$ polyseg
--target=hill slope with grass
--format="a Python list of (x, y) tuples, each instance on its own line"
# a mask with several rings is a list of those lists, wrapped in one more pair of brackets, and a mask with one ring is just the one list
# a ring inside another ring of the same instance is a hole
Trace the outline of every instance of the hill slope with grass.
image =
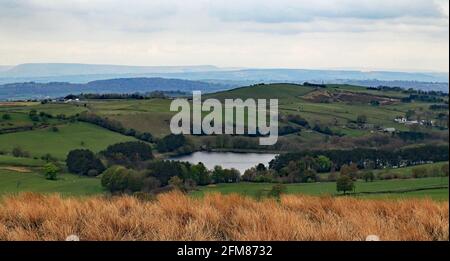
[(134, 138), (128, 137), (91, 124), (78, 122), (80, 123), (69, 123), (57, 127), (58, 131), (53, 131), (52, 128), (47, 128), (21, 132), (4, 134), (0, 135), (0, 150), (10, 152), (16, 147), (19, 147), (25, 151), (29, 152), (31, 157), (40, 157), (49, 153), (49, 154), (63, 161), (69, 151), (78, 148), (85, 148), (93, 151), (98, 152), (104, 149), (109, 145), (120, 142), (135, 140)]

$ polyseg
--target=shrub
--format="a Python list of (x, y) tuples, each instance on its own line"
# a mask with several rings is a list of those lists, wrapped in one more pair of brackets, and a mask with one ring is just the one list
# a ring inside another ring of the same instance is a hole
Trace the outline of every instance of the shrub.
[(43, 160), (47, 162), (56, 162), (59, 160), (51, 155), (51, 154), (48, 153), (46, 154), (42, 156), (41, 155), (41, 160)]
[(170, 178), (168, 182), (169, 184), (170, 185), (176, 189), (180, 190), (184, 190), (183, 182), (181, 178), (177, 176), (174, 176)]
[(332, 172), (327, 176), (327, 180), (330, 182), (335, 182), (337, 180), (337, 176), (336, 172)]
[(3, 120), (11, 120), (11, 116), (8, 114), (3, 114), (2, 117)]
[(87, 172), (87, 176), (92, 177), (98, 176), (99, 175), (98, 170), (94, 169), (91, 169)]
[(30, 156), (29, 152), (26, 151), (21, 148), (22, 147), (17, 146), (15, 147), (14, 147), (12, 151), (12, 155), (15, 157), (21, 157), (26, 158), (30, 157)]
[(370, 182), (368, 181), (373, 182), (375, 178), (375, 177), (374, 173), (372, 171), (368, 171), (364, 173), (363, 176), (363, 177), (366, 182)]
[(443, 165), (442, 165), (441, 169), (443, 176), (444, 176), (448, 177), (449, 175), (449, 165), (448, 163)]
[(96, 157), (92, 151), (85, 149), (77, 149), (69, 152), (66, 160), (66, 164), (68, 168), (69, 172), (74, 173), (81, 175), (88, 175), (89, 170), (96, 170), (98, 174), (102, 173), (105, 169), (105, 168), (101, 161)]
[(417, 167), (412, 169), (412, 177), (415, 178), (424, 178), (429, 176), (428, 173), (427, 169), (424, 167)]
[(134, 170), (128, 169), (122, 166), (114, 166), (109, 168), (103, 173), (101, 181), (102, 186), (106, 188), (113, 193), (125, 193), (125, 192), (129, 193), (138, 191), (142, 188), (143, 182), (143, 176), (139, 173), (135, 172)]
[(29, 112), (29, 116), (32, 121), (38, 121), (40, 120), (36, 110), (32, 110)]
[(157, 179), (155, 177), (151, 177), (151, 176), (143, 179), (142, 189), (140, 189), (144, 192), (151, 192), (156, 189), (160, 187), (161, 186), (161, 182)]
[(46, 163), (43, 168), (46, 179), (51, 180), (55, 180), (57, 179), (57, 175), (59, 170), (58, 168), (55, 164), (51, 163)]
[(269, 196), (274, 197), (279, 199), (281, 195), (287, 192), (287, 188), (286, 185), (282, 184), (276, 184), (275, 186), (274, 184), (269, 192)]

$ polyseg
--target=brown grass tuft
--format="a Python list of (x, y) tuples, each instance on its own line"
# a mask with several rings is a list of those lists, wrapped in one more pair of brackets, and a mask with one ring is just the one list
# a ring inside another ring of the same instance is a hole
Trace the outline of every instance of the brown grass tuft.
[(155, 201), (141, 201), (133, 197), (127, 196), (118, 197), (63, 198), (58, 195), (45, 195), (30, 193), (4, 197), (0, 201), (0, 240), (64, 240), (69, 234), (76, 234), (83, 240), (364, 240), (370, 234), (378, 235), (382, 240), (449, 240), (449, 202), (436, 202), (429, 200), (403, 200), (399, 201), (365, 200), (350, 198), (342, 198), (299, 196), (283, 196), (279, 202), (270, 199), (259, 201), (237, 195), (210, 194), (201, 199), (195, 199), (177, 192), (160, 195)]

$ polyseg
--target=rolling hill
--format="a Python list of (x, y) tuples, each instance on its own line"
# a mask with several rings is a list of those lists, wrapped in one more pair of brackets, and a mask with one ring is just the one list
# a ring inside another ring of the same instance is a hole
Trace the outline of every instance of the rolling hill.
[(92, 93), (134, 93), (138, 92), (143, 93), (155, 91), (182, 91), (189, 92), (195, 90), (200, 90), (204, 92), (209, 92), (218, 91), (231, 88), (232, 86), (228, 85), (176, 79), (154, 78), (123, 78), (119, 79), (100, 80), (89, 82), (85, 84), (77, 84), (65, 82), (35, 83), (37, 82), (16, 83), (0, 85), (0, 100), (34, 99), (51, 98), (64, 96), (69, 94)]

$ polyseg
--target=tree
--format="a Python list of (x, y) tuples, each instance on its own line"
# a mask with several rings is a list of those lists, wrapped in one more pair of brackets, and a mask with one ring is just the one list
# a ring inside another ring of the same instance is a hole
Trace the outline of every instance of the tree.
[(29, 112), (29, 116), (32, 121), (39, 121), (39, 117), (36, 110), (32, 109), (34, 110), (32, 110)]
[(340, 175), (336, 182), (337, 191), (339, 192), (343, 192), (345, 194), (349, 191), (353, 191), (355, 187), (353, 179), (346, 175)]
[(267, 171), (267, 169), (265, 165), (261, 163), (259, 163), (256, 168), (256, 169), (258, 172), (263, 171)]
[(121, 164), (133, 166), (136, 162), (149, 160), (154, 158), (151, 146), (143, 142), (133, 141), (128, 142), (123, 142), (108, 146), (106, 150), (102, 152), (103, 155), (116, 164)]
[(106, 188), (111, 192), (114, 193), (118, 192), (123, 193), (129, 193), (139, 191), (143, 186), (143, 176), (139, 173), (133, 170), (126, 168), (122, 166), (114, 166), (109, 168), (103, 173), (101, 181), (102, 186)]
[(318, 167), (318, 172), (326, 172), (330, 171), (331, 167), (332, 167), (333, 163), (328, 157), (321, 155), (317, 157), (316, 160)]
[(206, 185), (210, 184), (211, 180), (210, 174), (207, 168), (206, 168), (201, 162), (196, 165), (192, 165), (189, 171), (189, 173), (188, 177), (185, 177), (185, 181), (187, 179), (191, 179), (195, 181), (197, 185)]
[(353, 164), (347, 165), (346, 164), (341, 167), (340, 174), (346, 176), (348, 176), (354, 180), (357, 180), (358, 176), (359, 169), (358, 168), (356, 164), (352, 163)]
[(184, 135), (177, 135), (171, 134), (167, 136), (157, 142), (157, 147), (158, 151), (162, 153), (166, 152), (170, 152), (175, 150), (185, 145), (187, 141)]
[(363, 177), (364, 177), (365, 182), (370, 182), (368, 181), (373, 182), (375, 178), (375, 177), (374, 173), (372, 171), (369, 171), (365, 172)]
[(92, 151), (85, 149), (77, 149), (69, 152), (69, 153), (66, 159), (66, 164), (68, 168), (69, 172), (74, 173), (81, 175), (88, 175), (89, 170), (96, 170), (98, 174), (102, 173), (105, 169), (105, 168), (101, 161), (96, 157)]
[(214, 183), (236, 183), (240, 181), (240, 176), (241, 176), (239, 171), (235, 169), (224, 169), (220, 166), (215, 166), (211, 177)]
[(46, 163), (43, 168), (46, 179), (51, 180), (56, 180), (59, 169), (55, 164), (51, 163)]
[(147, 176), (152, 176), (159, 180), (162, 186), (166, 186), (171, 177), (175, 176), (182, 177), (186, 177), (187, 168), (184, 164), (179, 162), (167, 160), (156, 160), (148, 163), (147, 167), (148, 171)]
[(441, 170), (443, 174), (443, 176), (444, 176), (448, 177), (449, 175), (449, 165), (448, 163), (443, 165), (442, 164)]
[(3, 120), (10, 120), (11, 118), (12, 117), (8, 114), (3, 114), (2, 117)]

